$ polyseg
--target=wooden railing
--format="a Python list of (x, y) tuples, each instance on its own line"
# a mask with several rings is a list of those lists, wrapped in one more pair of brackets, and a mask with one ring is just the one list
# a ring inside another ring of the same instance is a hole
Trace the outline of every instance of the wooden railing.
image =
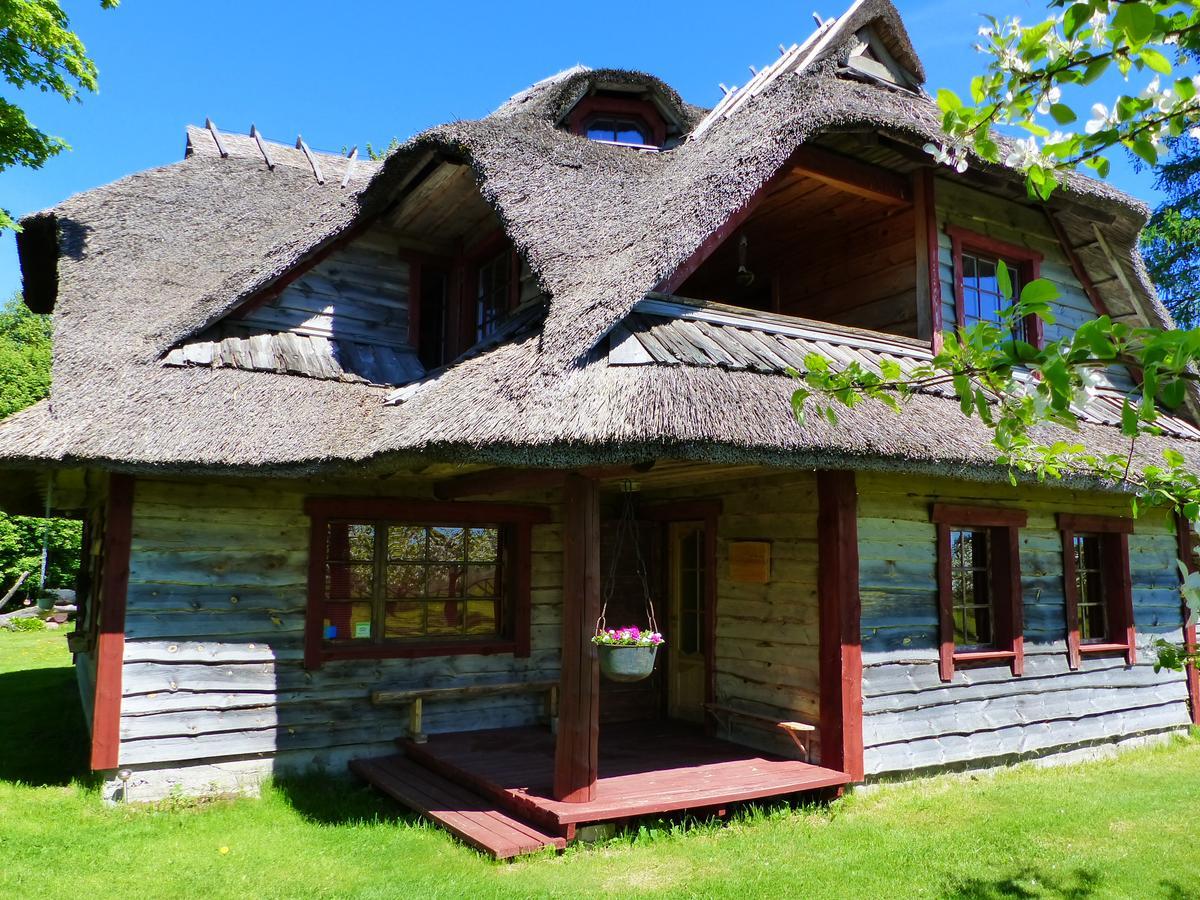
[(427, 737), (423, 730), (422, 720), (424, 700), (456, 700), (504, 694), (545, 693), (545, 715), (553, 733), (558, 713), (558, 680), (534, 680), (517, 682), (470, 684), (459, 686), (405, 689), (383, 689), (370, 692), (371, 702), (377, 705), (409, 705), (409, 739), (416, 743), (426, 743)]

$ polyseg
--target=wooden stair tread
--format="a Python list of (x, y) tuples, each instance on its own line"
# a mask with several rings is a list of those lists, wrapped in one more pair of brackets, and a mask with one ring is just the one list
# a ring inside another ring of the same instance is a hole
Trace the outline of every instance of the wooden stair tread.
[(384, 793), (442, 826), (462, 840), (498, 859), (504, 859), (553, 847), (560, 850), (565, 848), (565, 838), (545, 834), (497, 809), (494, 804), (404, 756), (397, 754), (371, 759), (357, 759), (350, 762), (350, 770)]

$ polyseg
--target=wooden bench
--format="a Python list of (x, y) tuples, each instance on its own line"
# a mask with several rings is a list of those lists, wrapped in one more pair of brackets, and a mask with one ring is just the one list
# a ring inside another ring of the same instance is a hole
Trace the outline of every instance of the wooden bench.
[(405, 689), (382, 689), (371, 692), (370, 697), (372, 703), (379, 705), (396, 704), (409, 706), (409, 739), (416, 743), (425, 743), (427, 739), (422, 726), (423, 704), (425, 700), (455, 700), (506, 694), (545, 693), (545, 712), (552, 731), (556, 728), (559, 680), (534, 680), (516, 682), (471, 684), (459, 686)]
[(808, 736), (816, 730), (816, 726), (808, 723), (793, 721), (781, 721), (774, 717), (717, 704), (705, 704), (706, 711), (719, 722), (725, 716), (728, 727), (731, 727), (730, 719), (742, 719), (757, 725), (762, 725), (783, 730), (797, 747), (806, 762), (810, 761), (807, 743)]

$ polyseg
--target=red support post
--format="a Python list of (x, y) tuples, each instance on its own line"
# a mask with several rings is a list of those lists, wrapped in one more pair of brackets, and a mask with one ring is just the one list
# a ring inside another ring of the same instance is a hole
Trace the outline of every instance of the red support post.
[(828, 768), (840, 769), (857, 781), (864, 779), (862, 690), (861, 607), (859, 585), (857, 531), (857, 492), (854, 472), (846, 471), (820, 471), (818, 475), (818, 586), (820, 613), (820, 730), (821, 764)]
[(563, 628), (561, 679), (553, 793), (555, 799), (567, 802), (585, 802), (595, 799), (595, 788), (598, 777), (599, 669), (596, 647), (591, 641), (600, 612), (600, 525), (598, 484), (595, 480), (578, 474), (569, 474), (564, 489), (564, 539)]
[(107, 770), (117, 768), (119, 760), (123, 654), (127, 592), (130, 564), (134, 479), (131, 475), (114, 474), (110, 478), (104, 529), (98, 636), (96, 647), (96, 673), (90, 765), (93, 770)]

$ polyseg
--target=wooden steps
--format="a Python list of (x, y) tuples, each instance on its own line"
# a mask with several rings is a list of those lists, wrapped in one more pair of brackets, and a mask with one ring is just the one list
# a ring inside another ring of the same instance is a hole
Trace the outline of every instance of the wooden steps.
[(351, 771), (394, 799), (439, 824), (465, 842), (500, 860), (535, 852), (550, 846), (560, 851), (565, 848), (565, 839), (545, 834), (497, 809), (495, 804), (448, 780), (420, 764), (398, 754), (371, 759), (357, 759), (350, 762)]

